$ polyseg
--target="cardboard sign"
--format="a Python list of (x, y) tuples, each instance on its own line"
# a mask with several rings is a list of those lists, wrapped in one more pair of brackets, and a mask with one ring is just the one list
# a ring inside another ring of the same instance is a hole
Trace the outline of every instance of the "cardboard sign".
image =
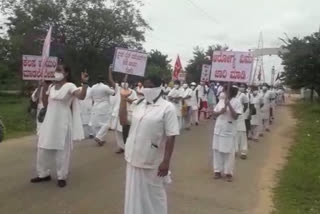
[(145, 72), (148, 55), (145, 53), (135, 51), (127, 50), (129, 49), (116, 48), (116, 49), (113, 62), (113, 71), (123, 73), (129, 74), (131, 75), (144, 76)]
[(223, 51), (214, 51), (212, 59), (211, 80), (216, 81), (234, 82), (245, 83), (249, 83), (251, 75), (254, 59), (253, 55), (249, 52), (243, 52)]
[(49, 57), (46, 61), (43, 71), (44, 71), (43, 75), (41, 71), (41, 66), (43, 57), (41, 56), (27, 55), (23, 55), (22, 58), (22, 70), (23, 80), (42, 80), (43, 78), (46, 80), (54, 80), (54, 73), (58, 64), (58, 60), (57, 57)]
[(203, 82), (209, 82), (210, 78), (211, 70), (211, 65), (203, 64), (202, 69), (202, 71), (200, 81)]

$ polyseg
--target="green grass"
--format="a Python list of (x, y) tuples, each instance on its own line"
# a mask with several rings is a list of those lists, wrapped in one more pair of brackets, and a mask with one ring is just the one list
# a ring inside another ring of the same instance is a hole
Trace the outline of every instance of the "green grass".
[(311, 104), (311, 103), (302, 102), (293, 107), (298, 121), (298, 126), (296, 139), (296, 143), (292, 148), (288, 159), (288, 163), (284, 170), (280, 172), (280, 180), (278, 185), (275, 189), (274, 201), (276, 210), (275, 214), (320, 214), (320, 104), (318, 103)]
[(28, 113), (27, 110), (29, 103), (29, 98), (24, 97), (16, 95), (0, 95), (0, 118), (5, 126), (5, 139), (11, 139), (9, 138), (19, 137), (27, 135), (32, 134), (35, 129), (35, 122)]

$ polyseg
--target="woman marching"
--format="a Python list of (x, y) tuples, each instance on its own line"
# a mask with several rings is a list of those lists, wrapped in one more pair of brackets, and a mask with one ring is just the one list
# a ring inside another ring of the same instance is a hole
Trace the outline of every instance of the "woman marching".
[(55, 81), (48, 89), (45, 96), (43, 96), (43, 105), (47, 108), (46, 115), (40, 130), (37, 155), (37, 177), (31, 179), (32, 184), (51, 180), (50, 171), (51, 161), (55, 160), (59, 187), (65, 187), (67, 183), (66, 180), (69, 172), (70, 156), (72, 148), (72, 142), (76, 140), (82, 140), (84, 137), (80, 114), (80, 109), (78, 99), (83, 100), (86, 96), (88, 85), (88, 73), (81, 73), (82, 84), (82, 88), (78, 89), (71, 81), (71, 71), (69, 67), (60, 65), (56, 68), (55, 77)]
[(213, 158), (214, 178), (218, 179), (222, 178), (222, 174), (225, 175), (228, 182), (231, 182), (233, 177), (233, 172), (235, 161), (235, 155), (236, 145), (235, 138), (237, 130), (237, 120), (239, 116), (242, 112), (242, 106), (240, 102), (236, 97), (239, 89), (235, 87), (231, 87), (226, 93), (226, 99), (221, 99), (215, 108), (213, 114), (217, 118), (215, 125), (213, 141)]

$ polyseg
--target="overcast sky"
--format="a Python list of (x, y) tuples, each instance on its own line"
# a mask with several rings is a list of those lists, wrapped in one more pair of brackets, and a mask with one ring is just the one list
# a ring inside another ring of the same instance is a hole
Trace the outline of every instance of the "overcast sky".
[[(146, 50), (157, 49), (168, 55), (174, 62), (178, 53), (182, 59), (183, 66), (186, 66), (188, 61), (192, 56), (193, 47), (198, 45), (205, 48), (211, 44), (227, 44), (232, 50), (245, 50), (256, 48), (258, 43), (259, 33), (263, 31), (264, 47), (279, 47), (281, 44), (278, 37), (283, 37), (286, 32), (290, 37), (295, 36), (304, 36), (319, 30), (320, 22), (320, 0), (212, 0), (142, 0), (145, 4), (142, 9), (142, 13), (145, 18), (153, 29), (153, 31), (148, 32), (146, 36), (147, 41), (145, 45)], [(277, 56), (270, 57), (268, 56), (264, 58), (266, 75), (267, 81), (270, 81), (270, 74), (271, 68), (274, 64), (277, 70), (281, 70), (281, 61)]]
[[(278, 37), (283, 37), (286, 32), (290, 37), (297, 36), (302, 37), (319, 30), (320, 24), (320, 0), (141, 0), (145, 4), (141, 9), (143, 16), (154, 30), (146, 32), (146, 42), (144, 46), (148, 51), (152, 49), (157, 49), (169, 56), (173, 64), (178, 53), (182, 60), (183, 66), (185, 66), (192, 56), (193, 48), (198, 45), (204, 48), (212, 44), (227, 44), (232, 50), (245, 50), (256, 48), (258, 43), (259, 33), (263, 31), (264, 47), (277, 47), (281, 45)], [(270, 75), (271, 67), (274, 65), (277, 71), (282, 70), (281, 61), (277, 56), (270, 57), (268, 56), (264, 58), (266, 75), (267, 81), (270, 81)], [(4, 21), (0, 13), (0, 24)]]

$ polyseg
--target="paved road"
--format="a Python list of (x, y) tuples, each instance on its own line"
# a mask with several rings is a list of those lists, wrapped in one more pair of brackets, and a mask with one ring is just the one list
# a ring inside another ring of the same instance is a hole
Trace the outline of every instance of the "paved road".
[[(35, 169), (36, 143), (35, 137), (26, 137), (5, 142), (0, 145), (0, 214), (36, 214), (40, 213), (53, 214), (123, 214), (123, 208), (125, 173), (125, 162), (122, 156), (114, 154), (115, 146), (115, 140), (111, 131), (109, 139), (109, 144), (101, 148), (89, 141), (77, 144), (73, 153), (69, 185), (64, 189), (57, 188), (55, 182), (40, 184), (32, 184), (28, 181), (34, 174)], [(267, 134), (261, 142), (256, 144), (252, 143), (250, 147), (249, 160), (237, 160), (235, 179), (233, 183), (228, 183), (224, 181), (216, 181), (212, 179), (211, 160), (211, 133), (212, 127), (210, 122), (203, 123), (198, 127), (194, 127), (192, 131), (183, 133), (178, 139), (174, 155), (172, 169), (174, 183), (168, 187), (169, 213), (174, 214), (255, 214), (266, 213), (271, 205), (269, 199), (262, 194), (265, 189), (270, 189), (269, 184), (272, 185), (272, 173), (278, 168), (274, 165), (281, 164), (273, 161), (283, 159), (281, 152), (272, 152), (279, 148), (286, 147), (291, 137), (287, 135), (293, 128), (291, 114), (287, 107), (279, 107), (277, 114), (277, 120), (273, 126), (272, 134)], [(269, 180), (263, 179), (265, 174), (261, 173), (267, 173)]]

